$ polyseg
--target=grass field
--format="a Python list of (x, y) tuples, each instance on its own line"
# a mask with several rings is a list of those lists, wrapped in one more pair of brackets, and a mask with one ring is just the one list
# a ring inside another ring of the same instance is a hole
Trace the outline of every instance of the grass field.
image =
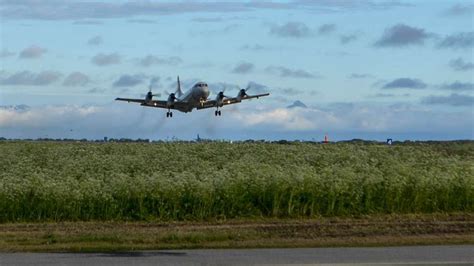
[(305, 218), (364, 215), (420, 213), (472, 213), (474, 209), (474, 142), (409, 143), (390, 146), (378, 144), (347, 143), (325, 144), (293, 143), (289, 144), (251, 143), (89, 143), (59, 142), (24, 142), (2, 141), (0, 145), (0, 222), (89, 221), (105, 220), (122, 221), (201, 221), (252, 218)]

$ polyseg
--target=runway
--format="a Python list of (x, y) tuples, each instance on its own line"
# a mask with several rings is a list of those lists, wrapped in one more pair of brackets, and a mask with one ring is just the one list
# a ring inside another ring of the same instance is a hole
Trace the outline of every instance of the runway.
[(90, 266), (101, 265), (201, 265), (247, 265), (251, 264), (310, 265), (474, 265), (474, 245), (461, 245), (459, 246), (416, 246), (361, 248), (304, 248), (282, 249), (237, 249), (191, 250), (175, 250), (153, 251), (109, 253), (0, 253), (0, 265), (86, 265)]

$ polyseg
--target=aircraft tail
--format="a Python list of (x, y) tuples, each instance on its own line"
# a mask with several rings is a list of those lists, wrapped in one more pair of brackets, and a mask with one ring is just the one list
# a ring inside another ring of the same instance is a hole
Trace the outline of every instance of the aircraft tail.
[(178, 75), (177, 78), (177, 88), (176, 92), (179, 98), (180, 97), (184, 94), (183, 93), (181, 89), (180, 80)]

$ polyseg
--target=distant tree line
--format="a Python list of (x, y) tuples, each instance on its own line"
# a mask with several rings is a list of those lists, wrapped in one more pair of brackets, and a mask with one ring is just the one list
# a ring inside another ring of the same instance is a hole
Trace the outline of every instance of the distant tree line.
[[(147, 138), (144, 139), (140, 138), (135, 139), (129, 138), (109, 138), (105, 137), (104, 139), (89, 139), (83, 138), (79, 139), (67, 138), (31, 138), (21, 139), (0, 137), (0, 141), (16, 141), (61, 142), (89, 142), (96, 143), (107, 142), (130, 143), (163, 143), (167, 142), (182, 143), (194, 143), (198, 142), (207, 143), (229, 142), (234, 143), (264, 143), (288, 145), (301, 143), (312, 144), (320, 144), (325, 143), (324, 141), (306, 140), (283, 140), (285, 139), (277, 140), (254, 139), (240, 140), (231, 140), (207, 139), (201, 138), (194, 140), (181, 140), (173, 137), (171, 140), (151, 140)], [(392, 144), (435, 144), (452, 143), (465, 144), (474, 142), (474, 140), (449, 140), (445, 141), (433, 140), (425, 140), (421, 141), (417, 140), (414, 141), (410, 140), (406, 140), (402, 141), (393, 141)], [(349, 140), (331, 141), (327, 143), (345, 143), (369, 145), (375, 145), (386, 144), (386, 142), (382, 141), (358, 139), (353, 139)]]

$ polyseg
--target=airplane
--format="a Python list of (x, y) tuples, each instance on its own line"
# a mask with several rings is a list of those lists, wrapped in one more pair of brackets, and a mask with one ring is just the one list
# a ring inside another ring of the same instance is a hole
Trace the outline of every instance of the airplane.
[(236, 97), (229, 97), (224, 95), (224, 91), (221, 91), (217, 94), (215, 99), (208, 99), (210, 93), (207, 82), (197, 82), (190, 90), (185, 93), (182, 92), (179, 76), (177, 78), (177, 89), (175, 93), (170, 93), (167, 100), (153, 100), (153, 96), (156, 96), (160, 94), (153, 94), (150, 86), (149, 90), (144, 99), (121, 98), (117, 98), (114, 100), (138, 103), (142, 106), (168, 109), (166, 116), (170, 118), (174, 115), (171, 110), (177, 110), (186, 113), (190, 112), (194, 109), (198, 110), (215, 107), (215, 116), (221, 116), (221, 110), (218, 109), (226, 105), (239, 103), (243, 100), (262, 97), (270, 95), (269, 93), (266, 93), (254, 95), (248, 95), (247, 91), (250, 87), (244, 89), (240, 89)]

